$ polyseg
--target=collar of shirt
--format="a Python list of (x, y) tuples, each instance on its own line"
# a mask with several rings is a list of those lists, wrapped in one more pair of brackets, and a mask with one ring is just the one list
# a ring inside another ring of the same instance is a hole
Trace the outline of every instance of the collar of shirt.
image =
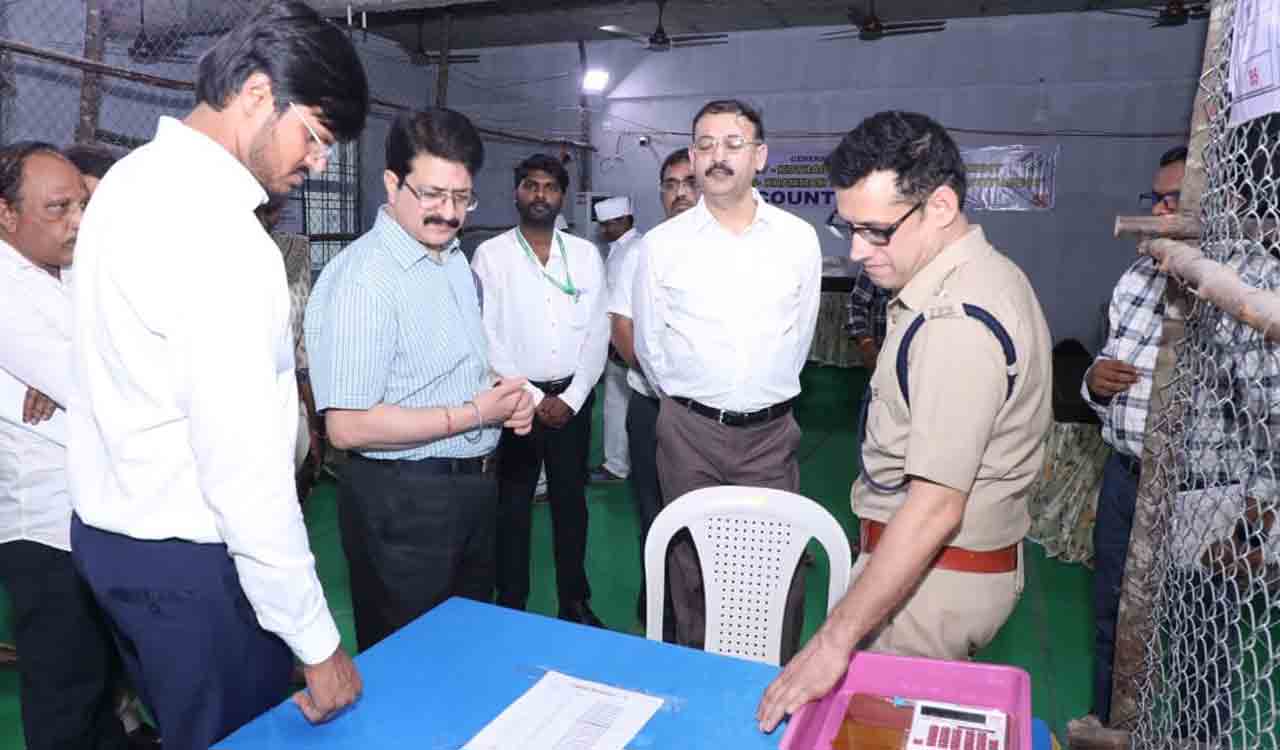
[(155, 140), (164, 143), (166, 149), (172, 149), (174, 153), (182, 153), (190, 163), (192, 173), (202, 174), (205, 179), (212, 178), (232, 204), (242, 204), (250, 212), (267, 201), (267, 193), (254, 175), (224, 147), (205, 134), (172, 117), (162, 116), (159, 121)]
[(45, 269), (38, 266), (20, 252), (7, 241), (0, 239), (0, 268), (16, 273), (37, 273), (42, 277), (47, 277), (50, 282), (64, 288), (69, 280), (71, 267), (65, 267), (60, 270), (60, 277), (55, 277), (48, 273)]
[[(763, 199), (758, 191), (754, 187), (751, 192), (752, 197), (756, 204), (756, 212), (751, 224), (747, 228), (744, 234), (751, 232), (761, 223), (768, 225), (773, 217), (773, 212), (780, 210)], [(719, 226), (719, 223), (705, 203), (705, 196), (701, 196), (694, 208), (688, 212), (694, 217), (694, 230), (701, 231), (712, 225)]]
[(909, 309), (919, 311), (935, 296), (940, 285), (947, 275), (961, 265), (990, 251), (990, 247), (980, 226), (974, 224), (965, 235), (947, 246), (909, 281), (898, 294), (896, 300)]
[(410, 235), (389, 212), (387, 206), (383, 205), (377, 215), (374, 230), (383, 244), (404, 270), (408, 270), (417, 263), (425, 259), (440, 263), (452, 253), (460, 248), (460, 241), (456, 236), (444, 250), (439, 252), (440, 260), (438, 261), (431, 257), (432, 250)]
[(638, 230), (633, 227), (616, 240), (609, 244), (611, 251), (623, 248), (639, 237)]

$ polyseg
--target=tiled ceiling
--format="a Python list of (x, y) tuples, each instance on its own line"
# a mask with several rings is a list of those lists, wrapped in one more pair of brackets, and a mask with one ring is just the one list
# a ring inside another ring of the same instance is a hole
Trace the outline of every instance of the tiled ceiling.
[[(395, 40), (411, 52), (417, 50), (420, 24), (427, 51), (439, 48), (443, 13), (451, 14), (450, 48), (454, 49), (611, 39), (599, 26), (614, 25), (647, 35), (655, 28), (658, 4), (653, 0), (370, 0), (359, 2), (311, 0), (313, 6), (345, 23), (349, 7), (360, 24), (359, 14), (364, 11), (369, 30)], [(669, 0), (663, 22), (668, 34), (713, 33), (811, 26), (831, 26), (847, 23), (850, 4), (867, 10), (867, 0)], [(879, 0), (875, 8), (882, 21), (891, 21), (992, 16), (1013, 14), (1073, 12), (1151, 7), (1151, 3), (1120, 0)]]

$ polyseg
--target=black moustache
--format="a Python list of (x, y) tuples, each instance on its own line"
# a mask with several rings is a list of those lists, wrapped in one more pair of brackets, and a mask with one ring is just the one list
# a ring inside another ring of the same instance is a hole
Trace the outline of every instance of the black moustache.
[(428, 225), (437, 224), (449, 227), (449, 228), (456, 229), (460, 227), (460, 221), (456, 219), (446, 219), (442, 217), (435, 216), (431, 216), (424, 219), (424, 225)]
[(719, 163), (720, 164), (715, 164), (708, 168), (705, 174), (706, 176), (710, 176), (714, 172), (720, 171), (729, 176), (733, 176), (734, 172), (727, 164)]

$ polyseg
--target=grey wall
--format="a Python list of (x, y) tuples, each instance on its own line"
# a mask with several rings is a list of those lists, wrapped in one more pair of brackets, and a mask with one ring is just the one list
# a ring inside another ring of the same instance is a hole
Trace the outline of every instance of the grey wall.
[[(607, 67), (613, 79), (605, 95), (592, 98), (595, 190), (632, 194), (642, 229), (661, 220), (656, 185), (660, 156), (687, 142), (687, 136), (663, 135), (661, 131), (689, 132), (692, 114), (709, 98), (744, 97), (761, 107), (774, 147), (796, 145), (782, 132), (847, 130), (867, 115), (886, 108), (912, 109), (931, 115), (950, 127), (993, 130), (1054, 131), (1079, 130), (1136, 133), (1186, 131), (1203, 49), (1204, 22), (1173, 29), (1150, 29), (1142, 20), (1088, 13), (952, 21), (942, 34), (892, 38), (873, 43), (815, 41), (824, 28), (735, 34), (726, 46), (647, 53), (626, 42), (595, 43), (587, 47), (592, 67)], [(1099, 314), (1117, 278), (1134, 256), (1133, 243), (1110, 237), (1115, 215), (1138, 212), (1137, 193), (1148, 190), (1158, 155), (1180, 139), (955, 134), (961, 146), (1014, 144), (1061, 145), (1055, 211), (1043, 213), (979, 213), (974, 216), (995, 243), (1026, 270), (1037, 290), (1056, 338), (1077, 337), (1091, 347), (1098, 345)], [(577, 49), (571, 44), (480, 51), (483, 63), (465, 68), (489, 90), (451, 80), (449, 102), (481, 121), (508, 128), (573, 135), (577, 126), (577, 76), (539, 82), (535, 79), (577, 70)], [(514, 220), (509, 183), (493, 175), (534, 148), (516, 146), (496, 154), (481, 181), (485, 204), (475, 218), (486, 223)], [(1034, 121), (1040, 102), (1047, 103), (1048, 120)], [(637, 135), (651, 134), (652, 148), (640, 148)], [(832, 145), (831, 139), (805, 139), (812, 147)], [(848, 250), (833, 243), (823, 248), (831, 254)]]
[[(797, 139), (802, 131), (842, 132), (881, 108), (900, 108), (926, 112), (952, 128), (1144, 133), (1186, 130), (1200, 62), (1204, 22), (1173, 29), (1149, 29), (1142, 20), (1090, 13), (958, 20), (940, 34), (885, 39), (875, 43), (815, 41), (824, 28), (734, 34), (728, 45), (650, 54), (625, 41), (589, 44), (590, 63), (610, 70), (613, 80), (604, 95), (591, 97), (594, 190), (633, 195), (642, 229), (662, 218), (655, 185), (660, 157), (687, 141), (687, 134), (693, 112), (709, 98), (744, 96), (762, 108), (775, 150), (802, 143), (816, 149), (831, 146), (833, 139)], [(1177, 139), (955, 134), (961, 145), (1060, 144), (1056, 209), (1046, 213), (976, 213), (992, 240), (1025, 269), (1039, 293), (1056, 338), (1077, 337), (1096, 347), (1099, 311), (1134, 252), (1132, 243), (1110, 237), (1115, 215), (1137, 211), (1136, 194), (1148, 188), (1157, 157)], [(454, 66), (450, 76), (448, 104), (469, 114), (479, 125), (528, 134), (578, 138), (578, 51), (573, 44), (478, 50), (480, 64)], [(8, 71), (17, 91), (0, 99), (4, 140), (38, 136), (61, 143), (73, 138), (80, 74), (15, 56)], [(77, 54), (82, 50), (83, 3), (76, 0), (11, 5), (5, 12), (5, 36)], [(390, 43), (356, 34), (376, 96), (416, 107), (434, 101), (435, 69), (414, 66)], [(190, 103), (190, 96), (113, 82), (103, 106), (103, 128), (148, 139), (160, 113), (181, 113)], [(475, 227), (513, 224), (511, 167), (541, 147), (487, 139), (487, 165), (476, 181), (482, 204), (469, 221)], [(364, 218), (369, 223), (386, 194), (382, 187), (383, 145), (391, 113), (376, 108), (362, 141)], [(191, 79), (192, 65), (174, 61), (144, 68), (159, 75)], [(108, 61), (125, 63), (122, 40), (108, 46)], [(826, 239), (825, 252), (842, 254), (846, 249)], [(1047, 121), (1034, 119), (1040, 104), (1047, 105)], [(640, 148), (639, 135), (652, 137), (650, 148)], [(576, 188), (577, 162), (569, 164)]]

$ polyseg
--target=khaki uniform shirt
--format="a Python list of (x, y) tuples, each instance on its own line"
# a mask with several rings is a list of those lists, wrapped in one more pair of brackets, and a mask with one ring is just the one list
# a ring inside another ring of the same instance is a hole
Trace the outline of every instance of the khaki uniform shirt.
[[(1030, 527), (1027, 503), (1030, 486), (1043, 466), (1045, 438), (1051, 423), (1051, 347), (1049, 331), (1035, 293), (1021, 269), (987, 242), (980, 227), (976, 226), (927, 264), (889, 304), (886, 339), (872, 380), (866, 438), (862, 450), (864, 469), (881, 485), (892, 485), (909, 475), (964, 492), (969, 496), (961, 527), (949, 545), (974, 550), (998, 549), (1020, 541)], [(887, 523), (906, 499), (910, 484), (893, 493), (881, 494), (859, 477), (852, 489), (853, 512), (860, 517)], [(1005, 357), (997, 339), (986, 325), (960, 311), (963, 302), (979, 306), (991, 313), (1009, 333), (1016, 352), (1016, 380), (1009, 396)], [(931, 316), (916, 333), (909, 352), (909, 409), (897, 382), (896, 363), (899, 346), (908, 326), (921, 312)]]

